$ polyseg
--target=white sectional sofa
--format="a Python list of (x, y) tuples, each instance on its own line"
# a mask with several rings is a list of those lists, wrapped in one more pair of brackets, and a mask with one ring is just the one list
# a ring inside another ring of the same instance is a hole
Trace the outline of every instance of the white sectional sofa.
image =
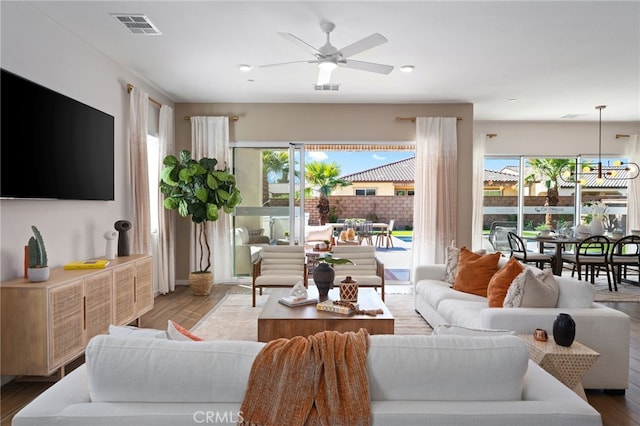
[[(602, 424), (599, 413), (573, 392), (528, 359), (528, 348), (518, 337), (509, 335), (485, 337), (451, 336), (412, 336), (372, 335), (367, 356), (367, 371), (374, 425), (522, 425), (594, 426)], [(90, 425), (144, 426), (204, 424), (236, 424), (242, 414), (240, 409), (253, 360), (265, 343), (232, 341), (186, 342), (152, 338), (126, 338), (111, 336), (98, 336), (90, 341), (86, 351), (86, 363), (66, 376), (17, 413), (13, 421), (13, 426)]]
[[(415, 308), (432, 327), (444, 324), (457, 325), (470, 328), (511, 330), (519, 334), (532, 334), (536, 328), (546, 329), (551, 339), (553, 323), (558, 313), (569, 313), (576, 323), (576, 340), (601, 354), (595, 364), (584, 377), (582, 382), (585, 389), (602, 389), (616, 393), (623, 393), (628, 386), (630, 333), (630, 320), (626, 314), (599, 303), (594, 303), (594, 288), (590, 283), (567, 277), (554, 276), (559, 288), (559, 294), (556, 308), (519, 308), (489, 307), (487, 298), (473, 294), (454, 290), (448, 282), (444, 281), (445, 273), (445, 265), (421, 265), (414, 269), (412, 280), (415, 286)], [(505, 266), (506, 260), (502, 259), (499, 263), (499, 267)]]

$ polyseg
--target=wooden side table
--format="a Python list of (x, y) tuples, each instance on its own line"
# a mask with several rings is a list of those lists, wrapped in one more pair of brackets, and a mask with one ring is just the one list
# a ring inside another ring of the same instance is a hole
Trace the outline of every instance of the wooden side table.
[(585, 400), (587, 400), (581, 381), (583, 376), (591, 368), (598, 358), (599, 354), (590, 348), (574, 340), (570, 347), (561, 346), (556, 344), (551, 336), (547, 342), (536, 341), (532, 335), (519, 335), (529, 348), (531, 359)]

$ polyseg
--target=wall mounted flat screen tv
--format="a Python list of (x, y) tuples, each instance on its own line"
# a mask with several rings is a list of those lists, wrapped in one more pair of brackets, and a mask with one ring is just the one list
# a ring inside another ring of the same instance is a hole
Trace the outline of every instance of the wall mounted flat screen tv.
[(2, 69), (0, 85), (1, 108), (0, 112), (1, 144), (0, 157), (0, 197), (23, 199), (94, 200), (114, 200), (114, 117), (66, 96)]

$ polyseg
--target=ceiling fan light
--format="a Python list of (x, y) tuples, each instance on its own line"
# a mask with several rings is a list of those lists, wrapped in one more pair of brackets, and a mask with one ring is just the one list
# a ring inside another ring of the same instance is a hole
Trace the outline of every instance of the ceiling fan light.
[(337, 64), (333, 62), (329, 61), (325, 61), (327, 62), (320, 62), (318, 65), (321, 70), (326, 71), (331, 71), (337, 68)]

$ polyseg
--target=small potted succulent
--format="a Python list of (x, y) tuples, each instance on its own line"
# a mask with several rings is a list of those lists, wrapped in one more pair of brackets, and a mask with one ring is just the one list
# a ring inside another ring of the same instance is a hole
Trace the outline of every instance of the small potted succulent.
[(40, 232), (37, 227), (32, 225), (33, 236), (28, 240), (28, 260), (29, 258), (27, 276), (30, 282), (40, 282), (47, 281), (49, 277), (49, 273), (48, 260), (46, 250), (41, 233)]

